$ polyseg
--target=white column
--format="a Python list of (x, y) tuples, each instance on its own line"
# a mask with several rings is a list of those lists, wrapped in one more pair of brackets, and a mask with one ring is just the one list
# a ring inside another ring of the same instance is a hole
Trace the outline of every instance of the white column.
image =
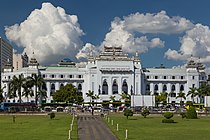
[(108, 95), (112, 95), (112, 78), (110, 76), (107, 80), (108, 88)]
[(154, 93), (154, 83), (150, 83), (150, 90), (152, 96)]
[(50, 96), (51, 86), (50, 82), (46, 82), (47, 93), (47, 97), (46, 102), (49, 103), (50, 103), (50, 99), (51, 101)]

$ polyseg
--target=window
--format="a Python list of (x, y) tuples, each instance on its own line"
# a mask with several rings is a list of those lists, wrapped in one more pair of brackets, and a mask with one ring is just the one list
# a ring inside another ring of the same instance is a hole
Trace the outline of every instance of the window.
[(126, 79), (123, 80), (122, 88), (122, 92), (127, 94), (128, 92), (128, 87)]
[(195, 78), (195, 76), (192, 76), (193, 81)]
[(168, 77), (164, 76), (164, 80), (165, 79)]
[(147, 79), (149, 79), (149, 76), (147, 76)]
[(53, 74), (52, 73), (51, 78), (55, 78), (55, 75)]
[(78, 78), (82, 78), (82, 75), (78, 75)]
[(163, 92), (167, 91), (167, 86), (165, 85), (163, 85)]
[(108, 85), (106, 79), (104, 79), (102, 87), (102, 94), (104, 95), (108, 95)]
[(180, 87), (180, 91), (184, 91), (184, 85), (181, 85)]
[(55, 91), (55, 84), (53, 82), (51, 85), (51, 90), (50, 95), (52, 96)]
[(175, 79), (175, 76), (172, 76), (172, 79)]
[(192, 88), (195, 88), (195, 84), (192, 84)]
[(80, 84), (78, 84), (78, 90), (80, 93), (82, 89), (82, 85)]
[(149, 91), (150, 91), (150, 85), (148, 83), (146, 86), (146, 90)]
[(175, 91), (176, 89), (174, 84), (173, 86), (172, 84), (171, 91)]
[(45, 74), (43, 74), (42, 77), (45, 78)]
[(61, 85), (60, 83), (60, 88), (64, 86), (63, 82)]
[(64, 78), (64, 75), (60, 75), (60, 78)]
[(158, 76), (155, 76), (155, 79), (158, 79)]
[(184, 79), (184, 76), (181, 76), (181, 79)]
[(155, 85), (154, 90), (157, 91), (158, 89), (158, 85)]
[(118, 94), (118, 87), (117, 80), (115, 78), (112, 85), (112, 94)]
[(73, 75), (69, 75), (69, 78), (73, 78)]

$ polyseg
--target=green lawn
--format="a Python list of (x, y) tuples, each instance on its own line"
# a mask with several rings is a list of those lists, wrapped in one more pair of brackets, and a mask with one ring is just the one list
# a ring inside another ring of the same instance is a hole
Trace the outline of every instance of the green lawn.
[[(55, 114), (55, 118), (51, 120), (50, 118), (49, 120), (49, 116), (16, 116), (16, 121), (17, 122), (13, 123), (13, 117), (8, 115), (6, 116), (0, 116), (0, 140), (67, 140), (70, 127), (71, 120), (72, 118), (71, 116), (66, 114), (67, 113), (63, 113), (61, 114)], [(72, 138), (76, 140), (77, 138), (77, 127), (76, 123), (77, 123), (75, 118), (73, 129), (73, 134)]]
[[(125, 138), (125, 129), (128, 129), (128, 139), (135, 140), (206, 140), (210, 139), (210, 118), (202, 118), (193, 120), (185, 119), (182, 120), (180, 117), (176, 117), (172, 118), (178, 123), (169, 124), (161, 123), (162, 118), (164, 117), (153, 117), (149, 116), (148, 118), (144, 118), (141, 116), (135, 116), (131, 117), (127, 120), (125, 116), (122, 115), (124, 114), (111, 114), (110, 116), (109, 114), (110, 120), (108, 124), (111, 128), (115, 135), (117, 135), (120, 140), (124, 140)], [(119, 131), (116, 131), (116, 126), (117, 122), (119, 125)], [(114, 124), (112, 127), (111, 123), (111, 120), (114, 120)], [(107, 120), (104, 121), (108, 122)]]

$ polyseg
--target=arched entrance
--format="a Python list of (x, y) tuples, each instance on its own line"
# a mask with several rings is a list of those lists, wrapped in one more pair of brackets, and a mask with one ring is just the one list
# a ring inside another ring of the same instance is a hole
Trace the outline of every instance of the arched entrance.
[(102, 91), (103, 96), (104, 95), (108, 95), (108, 85), (106, 79), (103, 80)]
[(126, 79), (124, 80), (123, 81), (122, 88), (122, 92), (127, 94), (128, 92), (128, 87)]
[(116, 79), (114, 79), (112, 86), (112, 94), (118, 94), (118, 85)]

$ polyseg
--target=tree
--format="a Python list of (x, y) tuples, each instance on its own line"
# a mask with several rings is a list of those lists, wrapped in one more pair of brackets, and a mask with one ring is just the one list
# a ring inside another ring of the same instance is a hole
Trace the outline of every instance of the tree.
[(0, 89), (0, 102), (3, 102), (4, 98), (3, 93), (4, 91), (2, 90), (6, 87), (4, 87)]
[(133, 116), (133, 111), (129, 109), (126, 109), (124, 112), (124, 116), (126, 116), (127, 120), (129, 116)]
[(42, 101), (42, 100), (47, 98), (47, 94), (46, 90), (39, 90), (37, 93), (37, 98), (38, 98), (41, 105)]
[(126, 106), (130, 106), (131, 96), (131, 95), (124, 93), (120, 94), (121, 97), (120, 100), (124, 100), (126, 105)]
[(197, 88), (193, 88), (191, 87), (187, 95), (187, 96), (191, 95), (192, 102), (194, 103), (194, 97), (196, 97), (198, 95)]
[(16, 90), (18, 93), (19, 100), (20, 104), (22, 100), (21, 99), (22, 95), (21, 94), (21, 89), (23, 86), (26, 80), (23, 75), (22, 73), (21, 75), (17, 76), (19, 77), (13, 76), (13, 78), (10, 84), (11, 88), (11, 92), (14, 94), (12, 94), (15, 98)]
[(94, 97), (94, 91), (88, 90), (88, 93), (85, 94), (87, 95), (85, 96), (90, 97), (90, 102), (91, 104), (93, 97), (94, 99), (93, 95)]
[(29, 102), (29, 95), (30, 97), (34, 96), (33, 90), (31, 89), (32, 87), (28, 81), (27, 81), (23, 84), (22, 88), (23, 86), (23, 91), (22, 96), (25, 96), (27, 98), (27, 102)]
[(27, 78), (30, 83), (34, 86), (35, 86), (35, 102), (37, 106), (37, 99), (38, 101), (37, 94), (37, 89), (41, 89), (41, 88), (44, 83), (44, 79), (40, 76), (42, 75), (38, 75), (34, 73), (33, 72), (32, 76)]
[(149, 110), (145, 109), (142, 113), (141, 111), (141, 114), (145, 119), (147, 115), (148, 116), (150, 114)]
[(189, 119), (197, 119), (197, 117), (198, 119), (197, 114), (194, 107), (190, 106), (192, 107), (189, 107), (188, 111), (187, 109), (186, 118)]
[(77, 88), (76, 88), (71, 84), (67, 84), (67, 85), (62, 87), (53, 94), (53, 97), (54, 101), (59, 102), (73, 103), (79, 104), (83, 102), (83, 99), (81, 95), (78, 91)]
[(168, 95), (168, 93), (166, 92), (162, 92), (164, 93), (160, 93), (160, 95), (156, 95), (155, 98), (156, 105), (157, 107), (159, 103), (163, 103), (166, 102)]
[(181, 99), (180, 103), (182, 107), (183, 103), (182, 105), (182, 99), (186, 99), (185, 93), (181, 91), (180, 91), (177, 96), (176, 99), (179, 98)]
[(115, 101), (115, 97), (117, 96), (110, 96), (109, 99), (110, 97), (110, 101), (114, 102)]

